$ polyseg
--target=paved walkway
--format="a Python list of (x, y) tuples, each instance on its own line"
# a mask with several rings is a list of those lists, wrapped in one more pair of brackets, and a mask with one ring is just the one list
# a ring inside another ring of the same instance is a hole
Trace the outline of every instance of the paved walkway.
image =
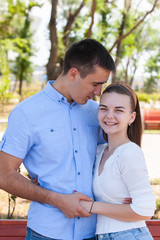
[(147, 165), (149, 173), (149, 176), (151, 179), (158, 178), (160, 179), (160, 134), (143, 134), (142, 143), (142, 150), (143, 150)]
[[(143, 134), (142, 143), (142, 150), (143, 150), (146, 161), (146, 162), (148, 169), (150, 179), (160, 178), (160, 134)], [(1, 139), (3, 134), (4, 133), (0, 132), (0, 141)]]

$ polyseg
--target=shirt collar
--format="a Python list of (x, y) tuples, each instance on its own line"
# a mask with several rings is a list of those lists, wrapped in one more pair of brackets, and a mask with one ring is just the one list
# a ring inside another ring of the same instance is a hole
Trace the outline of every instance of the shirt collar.
[(43, 90), (50, 98), (59, 103), (66, 102), (67, 102), (67, 99), (60, 93), (54, 88), (53, 89), (52, 84), (54, 81), (52, 80), (50, 81), (48, 81), (46, 86)]

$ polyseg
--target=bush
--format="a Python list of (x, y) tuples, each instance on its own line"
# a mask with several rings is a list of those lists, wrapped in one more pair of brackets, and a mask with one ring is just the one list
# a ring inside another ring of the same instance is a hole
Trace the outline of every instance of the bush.
[(143, 102), (150, 103), (151, 99), (154, 103), (155, 102), (157, 101), (160, 100), (160, 94), (156, 93), (151, 94), (136, 92), (138, 93), (136, 93), (139, 99), (139, 101)]
[(139, 93), (138, 91), (137, 95), (139, 99), (139, 101), (149, 103), (150, 101), (150, 95), (145, 93)]

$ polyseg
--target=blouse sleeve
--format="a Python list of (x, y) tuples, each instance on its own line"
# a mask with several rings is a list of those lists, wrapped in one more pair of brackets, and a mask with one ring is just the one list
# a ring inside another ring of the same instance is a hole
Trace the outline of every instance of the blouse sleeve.
[(128, 148), (123, 149), (123, 150), (119, 156), (119, 160), (118, 162), (120, 171), (124, 182), (127, 186), (129, 192), (132, 199), (132, 204), (130, 205), (133, 211), (140, 215), (145, 216), (150, 216), (154, 215), (154, 211), (156, 207), (155, 198), (154, 193), (153, 195), (153, 190), (150, 184), (149, 179), (148, 173), (143, 153), (141, 149), (136, 145), (133, 145)]

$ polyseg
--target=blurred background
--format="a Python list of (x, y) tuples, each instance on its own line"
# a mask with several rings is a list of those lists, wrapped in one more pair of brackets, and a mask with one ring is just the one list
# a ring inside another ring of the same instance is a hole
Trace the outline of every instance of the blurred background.
[[(62, 70), (63, 62), (63, 58), (66, 50), (73, 42), (81, 40), (85, 38), (93, 38), (101, 42), (108, 50), (114, 58), (116, 66), (116, 71), (110, 78), (108, 83), (121, 80), (129, 84), (136, 92), (139, 98), (141, 106), (144, 131), (142, 142), (142, 148), (145, 156), (151, 183), (157, 199), (157, 208), (154, 218), (160, 218), (160, 43), (160, 0), (71, 0), (1, 0), (0, 3), (0, 142), (6, 128), (9, 114), (16, 104), (43, 89), (49, 79), (55, 80)], [(27, 212), (30, 202), (8, 194), (0, 189), (0, 218), (27, 218)], [(19, 170), (27, 177), (27, 173), (23, 166)], [(99, 101), (98, 97), (94, 100)]]

